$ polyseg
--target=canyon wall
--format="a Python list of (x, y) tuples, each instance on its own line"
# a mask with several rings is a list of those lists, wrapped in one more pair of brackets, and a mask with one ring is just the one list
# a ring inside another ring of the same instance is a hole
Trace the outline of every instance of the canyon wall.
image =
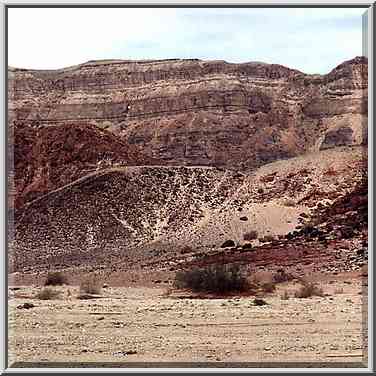
[[(9, 68), (8, 97), (10, 145), (15, 147), (15, 182), (17, 192), (45, 192), (70, 182), (81, 174), (73, 173), (58, 182), (37, 183), (48, 177), (47, 171), (54, 167), (48, 162), (51, 158), (58, 162), (50, 153), (51, 143), (64, 155), (81, 147), (82, 142), (94, 140), (89, 165), (95, 165), (102, 157), (105, 150), (109, 152), (109, 158), (129, 164), (194, 165), (220, 166), (244, 170), (253, 168), (275, 160), (293, 157), (312, 151), (344, 145), (358, 145), (367, 143), (367, 58), (357, 57), (340, 65), (325, 75), (310, 75), (278, 65), (259, 63), (230, 64), (223, 61), (203, 61), (196, 59), (180, 59), (141, 61), (94, 61), (59, 70), (32, 70)], [(40, 159), (40, 164), (30, 163), (30, 159), (38, 159), (41, 143), (49, 157)], [(123, 152), (121, 157), (113, 151), (112, 143)], [(125, 147), (133, 157), (124, 156)], [(27, 151), (27, 147), (34, 149), (34, 154)], [(100, 146), (102, 138), (107, 147)], [(79, 160), (88, 153), (78, 155)]]

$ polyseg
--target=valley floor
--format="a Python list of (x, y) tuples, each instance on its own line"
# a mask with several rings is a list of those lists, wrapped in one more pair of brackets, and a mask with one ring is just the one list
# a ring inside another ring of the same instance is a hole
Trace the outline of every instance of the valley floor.
[[(13, 367), (32, 366), (21, 362), (32, 362), (39, 367), (40, 363), (67, 362), (61, 368), (73, 366), (75, 362), (95, 362), (91, 367), (106, 366), (106, 362), (116, 363), (118, 367), (147, 367), (162, 361), (166, 367), (181, 367), (180, 362), (208, 367), (231, 363), (233, 367), (260, 366), (251, 362), (260, 362), (265, 367), (281, 362), (287, 367), (304, 367), (303, 362), (311, 363), (310, 367), (318, 367), (321, 362), (327, 367), (366, 367), (366, 349), (363, 344), (366, 323), (364, 297), (366, 282), (359, 274), (348, 273), (320, 279), (325, 296), (302, 299), (292, 297), (299, 286), (296, 281), (278, 285), (276, 292), (263, 296), (268, 305), (258, 306), (253, 305), (254, 297), (235, 297), (219, 299), (193, 299), (176, 292), (168, 294), (167, 288), (133, 287), (104, 287), (101, 298), (88, 300), (77, 300), (78, 287), (70, 286), (58, 287), (62, 294), (58, 300), (37, 300), (32, 298), (42, 287), (30, 286), (19, 287), (9, 298), (9, 365)], [(30, 309), (17, 308), (26, 301), (36, 306)], [(287, 300), (280, 299), (285, 290), (292, 296)]]

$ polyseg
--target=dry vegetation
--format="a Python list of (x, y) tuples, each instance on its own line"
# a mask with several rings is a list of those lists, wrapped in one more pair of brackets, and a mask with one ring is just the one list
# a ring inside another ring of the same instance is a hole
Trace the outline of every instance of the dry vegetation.
[(245, 233), (243, 237), (245, 241), (249, 241), (254, 240), (258, 238), (258, 232), (254, 230), (253, 230), (251, 231), (250, 231), (246, 233)]
[(231, 292), (244, 292), (250, 290), (250, 285), (248, 280), (242, 271), (239, 265), (234, 264), (232, 265), (213, 265), (203, 268), (197, 268), (190, 270), (176, 272), (174, 287), (181, 289), (190, 289), (195, 292), (206, 292), (210, 293), (223, 294)]
[(47, 276), (44, 284), (46, 285), (44, 286), (58, 286), (62, 285), (67, 284), (67, 279), (65, 275), (63, 273), (59, 272), (49, 272)]
[(305, 281), (301, 281), (302, 285), (300, 289), (299, 290), (295, 292), (295, 297), (298, 298), (310, 298), (308, 297), (316, 296), (323, 297), (324, 295), (323, 289), (316, 284), (312, 282)]
[(84, 294), (99, 295), (101, 292), (101, 284), (97, 277), (98, 276), (92, 275), (88, 276), (87, 276), (81, 280), (80, 285), (80, 295), (83, 296)]
[(44, 288), (36, 294), (36, 298), (40, 300), (50, 300), (58, 298), (60, 294), (60, 292), (52, 289), (50, 288)]

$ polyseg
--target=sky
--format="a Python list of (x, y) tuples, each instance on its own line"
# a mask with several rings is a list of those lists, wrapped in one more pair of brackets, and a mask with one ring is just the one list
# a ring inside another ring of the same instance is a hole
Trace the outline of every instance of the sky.
[(362, 16), (366, 10), (361, 8), (268, 8), (114, 8), (59, 8), (8, 8), (8, 62), (10, 66), (21, 68), (44, 69), (57, 69), (99, 59), (154, 59), (177, 58), (198, 58), (208, 60), (223, 60), (234, 63), (254, 61), (284, 65), (311, 74), (325, 74), (344, 61), (365, 54), (362, 50)]

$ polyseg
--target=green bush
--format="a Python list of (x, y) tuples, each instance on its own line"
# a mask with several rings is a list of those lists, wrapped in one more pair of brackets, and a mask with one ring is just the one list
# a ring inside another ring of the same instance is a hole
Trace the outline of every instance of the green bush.
[(247, 279), (242, 272), (239, 265), (231, 264), (233, 265), (226, 264), (228, 265), (213, 265), (203, 268), (196, 268), (192, 270), (176, 272), (174, 286), (180, 289), (190, 289), (196, 292), (207, 292), (220, 294), (230, 292), (243, 292), (250, 289), (250, 285)]

